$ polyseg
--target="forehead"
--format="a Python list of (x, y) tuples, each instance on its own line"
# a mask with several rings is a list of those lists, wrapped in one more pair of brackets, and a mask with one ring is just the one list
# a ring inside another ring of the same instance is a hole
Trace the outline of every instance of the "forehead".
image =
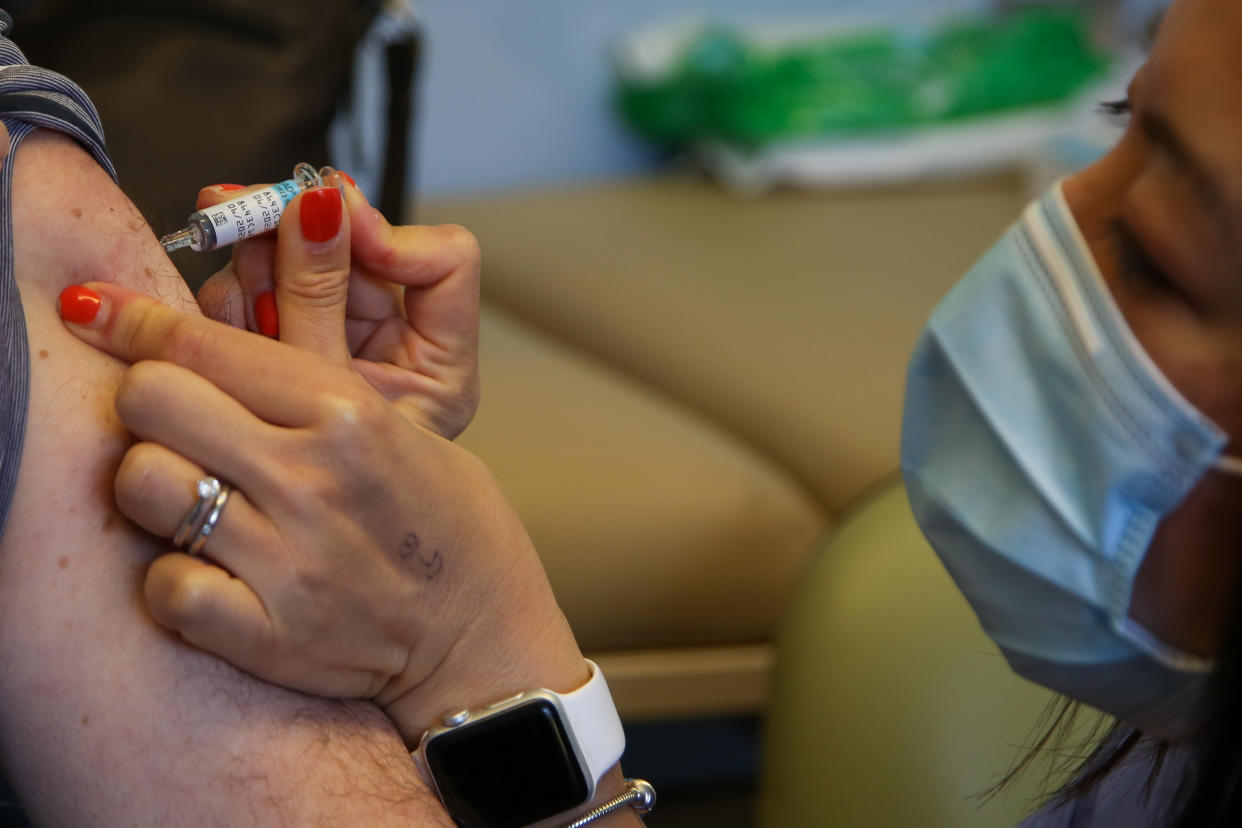
[[(1242, 3), (1237, 0), (1180, 0), (1172, 5), (1162, 24), (1143, 75), (1143, 92), (1145, 103), (1157, 107), (1187, 133), (1208, 136), (1223, 128), (1234, 134), (1242, 133)], [(1242, 144), (1231, 142), (1231, 154), (1242, 154)]]
[(1136, 83), (1134, 93), (1141, 107), (1159, 114), (1198, 152), (1221, 180), (1216, 183), (1237, 204), (1242, 198), (1242, 3), (1237, 0), (1177, 0), (1166, 14), (1148, 61)]

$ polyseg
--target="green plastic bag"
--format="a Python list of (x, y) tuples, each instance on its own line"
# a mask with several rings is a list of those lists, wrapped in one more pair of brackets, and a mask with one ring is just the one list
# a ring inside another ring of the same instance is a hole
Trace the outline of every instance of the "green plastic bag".
[(672, 67), (658, 79), (619, 79), (617, 100), (624, 119), (645, 139), (672, 149), (711, 139), (753, 149), (778, 141), (819, 137), (850, 137), (944, 123), (1064, 100), (1108, 67), (1109, 56), (1092, 45), (1086, 14), (1076, 9), (1043, 7), (1003, 16), (958, 20), (921, 35), (894, 29), (874, 29), (794, 44), (777, 50), (750, 42), (738, 30), (721, 27), (706, 27), (688, 41)]

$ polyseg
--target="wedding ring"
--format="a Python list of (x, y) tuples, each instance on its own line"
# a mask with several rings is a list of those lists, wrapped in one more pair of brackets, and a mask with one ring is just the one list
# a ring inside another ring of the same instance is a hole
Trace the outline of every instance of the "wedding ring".
[(186, 515), (173, 539), (173, 546), (195, 556), (200, 554), (207, 540), (219, 520), (232, 488), (215, 478), (208, 476), (199, 480), (196, 485), (198, 500)]

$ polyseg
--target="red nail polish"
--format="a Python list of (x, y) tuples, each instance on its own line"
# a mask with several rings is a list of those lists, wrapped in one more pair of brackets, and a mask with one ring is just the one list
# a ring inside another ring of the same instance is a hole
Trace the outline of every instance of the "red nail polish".
[(244, 185), (229, 183), (220, 183), (212, 186), (213, 189), (217, 189), (223, 191), (235, 191), (245, 189)]
[(303, 238), (310, 242), (321, 243), (333, 239), (338, 233), (342, 217), (342, 203), (340, 191), (334, 187), (320, 187), (306, 191), (302, 197), (300, 211), (300, 220)]
[(81, 325), (87, 325), (94, 321), (100, 309), (102, 302), (102, 297), (97, 293), (81, 285), (73, 285), (61, 292), (59, 299), (59, 313), (62, 319), (68, 322)]
[(254, 314), (257, 328), (261, 334), (270, 338), (278, 338), (279, 332), (279, 324), (278, 313), (274, 293), (271, 289), (257, 295), (254, 302)]
[(352, 186), (357, 187), (356, 181), (347, 173), (343, 171), (338, 171), (339, 174), (349, 182)]

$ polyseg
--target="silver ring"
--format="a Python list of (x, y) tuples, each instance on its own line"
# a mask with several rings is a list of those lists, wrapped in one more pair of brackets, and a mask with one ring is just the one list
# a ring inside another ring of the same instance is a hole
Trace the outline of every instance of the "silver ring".
[(189, 510), (173, 538), (173, 545), (178, 548), (184, 549), (191, 536), (195, 534), (202, 522), (209, 508), (224, 486), (216, 477), (204, 477), (197, 482), (196, 489), (198, 496), (198, 502)]
[(216, 497), (210, 511), (194, 537), (189, 544), (187, 553), (192, 556), (198, 556), (218, 521), (231, 492), (231, 487), (223, 485)]
[(219, 519), (231, 491), (230, 487), (214, 477), (207, 476), (199, 480), (196, 485), (198, 500), (186, 515), (173, 539), (173, 545), (191, 555), (198, 555), (201, 551)]

